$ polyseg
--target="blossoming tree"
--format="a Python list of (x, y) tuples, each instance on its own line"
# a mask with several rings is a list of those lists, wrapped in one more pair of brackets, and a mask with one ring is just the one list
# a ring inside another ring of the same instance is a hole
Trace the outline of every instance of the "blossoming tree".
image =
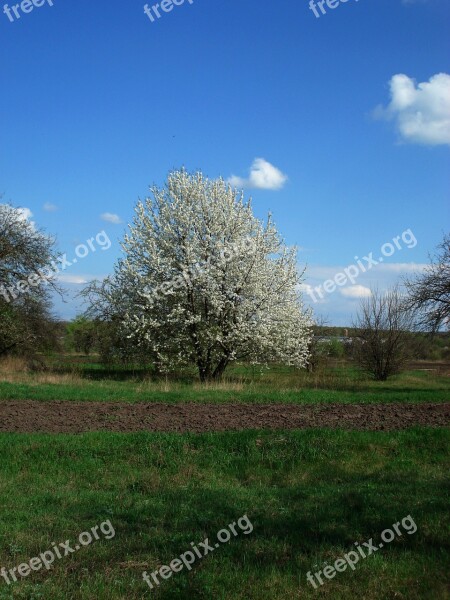
[(114, 274), (100, 287), (93, 289), (97, 311), (110, 318), (119, 315), (124, 335), (151, 358), (161, 371), (171, 372), (183, 365), (195, 365), (202, 381), (220, 377), (232, 361), (245, 361), (255, 364), (278, 362), (303, 368), (307, 363), (311, 321), (310, 313), (304, 309), (299, 289), (301, 275), (297, 270), (296, 250), (285, 247), (269, 215), (265, 224), (253, 215), (251, 203), (222, 179), (209, 180), (200, 173), (191, 174), (181, 170), (170, 173), (165, 188), (151, 187), (152, 196), (137, 204), (133, 223), (123, 241), (124, 258), (117, 263)]

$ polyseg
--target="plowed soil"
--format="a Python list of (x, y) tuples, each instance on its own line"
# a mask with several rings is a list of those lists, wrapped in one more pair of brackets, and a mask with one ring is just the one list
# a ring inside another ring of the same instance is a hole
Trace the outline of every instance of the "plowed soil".
[(163, 432), (203, 432), (254, 429), (291, 429), (324, 428), (355, 430), (398, 430), (418, 426), (444, 427), (450, 425), (450, 403), (398, 404), (311, 404), (303, 405), (281, 404), (264, 405), (254, 404), (200, 404), (192, 403), (178, 404), (146, 403), (128, 404), (122, 403), (9, 401), (0, 403), (0, 432), (11, 432), (30, 433), (36, 432), (57, 433), (77, 433), (93, 431), (132, 432), (142, 431)]

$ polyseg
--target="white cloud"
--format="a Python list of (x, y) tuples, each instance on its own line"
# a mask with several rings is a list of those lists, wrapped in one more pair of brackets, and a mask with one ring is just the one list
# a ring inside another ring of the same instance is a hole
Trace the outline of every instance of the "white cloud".
[(56, 275), (56, 279), (62, 283), (76, 285), (84, 285), (92, 281), (96, 280), (101, 281), (103, 280), (108, 276), (104, 275), (97, 275), (85, 274), (81, 275), (62, 273)]
[(57, 278), (60, 282), (70, 284), (86, 284), (89, 282), (89, 278), (84, 277), (84, 276), (65, 274), (58, 274)]
[(14, 209), (18, 215), (20, 219), (27, 223), (31, 228), (31, 229), (35, 230), (36, 228), (36, 224), (33, 220), (32, 222), (31, 219), (33, 215), (32, 211), (28, 208), (24, 207), (19, 207), (21, 208), (16, 208)]
[(310, 298), (315, 298), (315, 304), (327, 304), (327, 299), (326, 295), (322, 295), (322, 297), (315, 292), (313, 285), (306, 283), (302, 283), (297, 286), (297, 290), (302, 294), (304, 299), (308, 300)]
[(43, 206), (44, 211), (51, 212), (57, 211), (58, 209), (58, 207), (52, 203), (46, 202)]
[(416, 263), (410, 262), (412, 263), (395, 263), (385, 264), (387, 263), (377, 265), (376, 268), (378, 271), (388, 273), (410, 273), (423, 271), (427, 266), (427, 264)]
[(227, 180), (233, 187), (244, 188), (264, 189), (269, 190), (277, 190), (282, 188), (288, 179), (287, 175), (283, 174), (279, 169), (264, 159), (262, 158), (256, 158), (253, 163), (250, 169), (249, 176), (247, 179), (233, 175)]
[(8, 204), (4, 204), (0, 203), (0, 206), (5, 206), (13, 210), (17, 214), (18, 218), (25, 222), (35, 230), (36, 223), (30, 220), (33, 215), (32, 211), (28, 208), (24, 207), (13, 207)]
[(355, 285), (346, 287), (339, 290), (342, 295), (347, 298), (363, 298), (371, 296), (371, 292), (370, 288), (360, 285)]
[(16, 208), (17, 212), (23, 220), (29, 220), (33, 215), (33, 214), (29, 208)]
[(391, 103), (385, 108), (379, 105), (374, 112), (374, 116), (396, 121), (397, 128), (403, 140), (407, 142), (432, 145), (450, 144), (450, 75), (442, 72), (431, 77), (429, 81), (417, 84), (414, 80), (404, 74), (398, 74), (393, 76), (390, 82)]
[(110, 213), (106, 212), (108, 213), (104, 213), (100, 216), (103, 221), (108, 222), (114, 224), (119, 224), (123, 223), (123, 222), (120, 217), (116, 214)]
[[(410, 262), (411, 263), (380, 263), (374, 266), (369, 270), (365, 272), (359, 271), (358, 277), (372, 278), (409, 273), (421, 272), (426, 268), (427, 264)], [(350, 265), (320, 266), (316, 266), (312, 265), (307, 267), (306, 274), (307, 279), (312, 279), (316, 281), (322, 282), (327, 279), (333, 279), (338, 272), (342, 272)]]

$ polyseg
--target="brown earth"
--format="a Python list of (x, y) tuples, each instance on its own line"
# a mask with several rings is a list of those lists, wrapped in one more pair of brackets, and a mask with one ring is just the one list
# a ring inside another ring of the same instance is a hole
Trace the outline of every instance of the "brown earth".
[(9, 401), (0, 403), (0, 432), (11, 432), (30, 433), (36, 432), (59, 433), (78, 433), (92, 431), (131, 432), (139, 431), (182, 432), (199, 432), (254, 429), (281, 429), (330, 428), (365, 430), (397, 430), (417, 426), (441, 427), (450, 425), (450, 403), (402, 404), (339, 404), (335, 403), (298, 405), (286, 404), (199, 404), (193, 403), (177, 404), (147, 403), (127, 404), (123, 403)]

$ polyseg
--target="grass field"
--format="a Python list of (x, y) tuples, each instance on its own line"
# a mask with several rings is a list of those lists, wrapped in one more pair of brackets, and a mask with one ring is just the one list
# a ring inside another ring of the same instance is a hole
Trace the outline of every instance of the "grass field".
[[(293, 598), (443, 600), (448, 598), (450, 461), (450, 430), (421, 428), (395, 432), (366, 432), (317, 429), (300, 431), (249, 431), (201, 434), (127, 433), (98, 432), (76, 435), (0, 434), (0, 568), (13, 569), (66, 540), (75, 541), (80, 534), (109, 519), (116, 533), (112, 540), (102, 538), (55, 562), (51, 570), (34, 571), (9, 585), (0, 576), (0, 600), (107, 600), (157, 598), (165, 599), (282, 600)], [(278, 367), (262, 373), (244, 366), (236, 368), (221, 382), (201, 387), (188, 373), (171, 380), (153, 380), (137, 369), (110, 370), (79, 356), (69, 365), (67, 359), (41, 372), (29, 372), (15, 360), (0, 364), (0, 401), (15, 400), (55, 401), (196, 402), (305, 403), (334, 402), (350, 403), (429, 402), (449, 401), (448, 371), (441, 366), (417, 365), (384, 383), (375, 383), (346, 363), (335, 363), (313, 374)], [(217, 532), (245, 515), (254, 527), (248, 535), (241, 533), (195, 563), (189, 573), (185, 568), (151, 590), (142, 579), (142, 571), (154, 572), (207, 538), (215, 541)], [(319, 571), (372, 538), (377, 546), (382, 531), (410, 515), (417, 527), (416, 533), (399, 535), (381, 549), (335, 576), (314, 589), (305, 574)]]
[(147, 373), (138, 369), (125, 368), (108, 369), (91, 359), (80, 357), (67, 357), (44, 372), (27, 372), (15, 360), (0, 365), (0, 400), (30, 400), (49, 401), (53, 400), (82, 401), (165, 402), (169, 403), (186, 402), (304, 403), (327, 402), (361, 403), (404, 402), (437, 402), (449, 400), (450, 387), (449, 367), (426, 363), (391, 378), (386, 382), (375, 382), (352, 366), (343, 362), (321, 369), (314, 374), (283, 367), (274, 367), (267, 371), (239, 365), (228, 372), (226, 380), (204, 385), (197, 383), (192, 373), (184, 373), (177, 378), (153, 380)]
[[(445, 598), (449, 559), (448, 523), (448, 430), (421, 430), (386, 434), (315, 431), (286, 433), (250, 432), (201, 435), (136, 434), (91, 434), (78, 436), (4, 435), (0, 438), (1, 510), (0, 564), (10, 569), (51, 548), (53, 543), (77, 538), (78, 534), (109, 518), (117, 534), (112, 540), (100, 540), (57, 562), (50, 572), (37, 571), (13, 585), (0, 584), (0, 598), (59, 600), (63, 598), (99, 599), (178, 598), (262, 599), (311, 598), (384, 598), (433, 599)], [(142, 579), (142, 570), (152, 571), (190, 549), (190, 543), (214, 538), (217, 532), (246, 513), (254, 528), (251, 534), (236, 537), (195, 564), (191, 572), (181, 571), (151, 591)], [(322, 569), (324, 561), (332, 562), (351, 550), (355, 541), (380, 540), (380, 532), (410, 514), (417, 526), (417, 533), (402, 535), (371, 556), (314, 590), (306, 580), (306, 572)]]

